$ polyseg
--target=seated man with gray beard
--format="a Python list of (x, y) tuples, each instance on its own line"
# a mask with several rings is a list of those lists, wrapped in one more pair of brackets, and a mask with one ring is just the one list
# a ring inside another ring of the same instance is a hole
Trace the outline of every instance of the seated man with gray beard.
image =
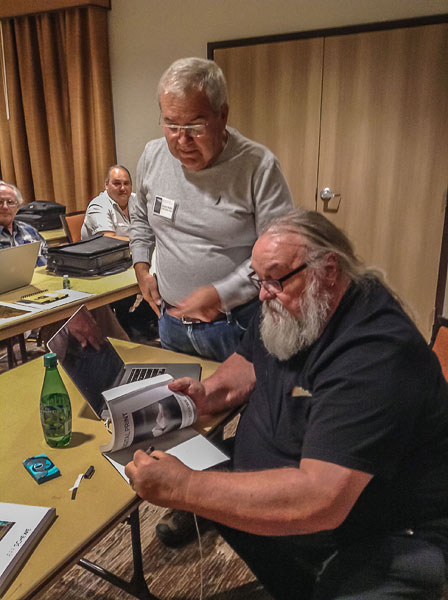
[(132, 486), (142, 498), (158, 505), (191, 511), (214, 521), (222, 535), (240, 555), (274, 598), (281, 600), (363, 600), (400, 599), (439, 600), (445, 582), (448, 551), (448, 388), (436, 357), (396, 299), (373, 271), (366, 269), (356, 257), (347, 237), (321, 214), (298, 209), (272, 223), (253, 246), (251, 279), (257, 287), (262, 305), (237, 350), (203, 383), (183, 378), (169, 385), (172, 390), (185, 392), (194, 399), (200, 416), (248, 403), (237, 428), (230, 471), (191, 471), (175, 458), (157, 450), (150, 456), (139, 450), (125, 469)]

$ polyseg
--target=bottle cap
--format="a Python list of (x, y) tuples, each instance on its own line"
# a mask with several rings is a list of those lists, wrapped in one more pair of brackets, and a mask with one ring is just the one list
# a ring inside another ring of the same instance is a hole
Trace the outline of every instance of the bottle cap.
[(46, 353), (44, 356), (44, 366), (47, 367), (56, 367), (57, 365), (57, 358), (56, 354), (51, 352), (52, 353)]

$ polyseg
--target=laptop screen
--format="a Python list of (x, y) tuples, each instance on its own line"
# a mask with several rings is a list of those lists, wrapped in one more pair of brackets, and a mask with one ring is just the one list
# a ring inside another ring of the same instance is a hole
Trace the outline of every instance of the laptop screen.
[(17, 288), (29, 285), (31, 281), (36, 263), (40, 246), (40, 242), (32, 242), (25, 244), (2, 249), (0, 251), (0, 293), (5, 293)]
[(99, 418), (106, 407), (102, 394), (104, 390), (114, 387), (122, 370), (124, 363), (107, 338), (102, 333), (94, 318), (87, 308), (83, 305), (48, 342), (47, 347), (56, 354), (59, 362)]

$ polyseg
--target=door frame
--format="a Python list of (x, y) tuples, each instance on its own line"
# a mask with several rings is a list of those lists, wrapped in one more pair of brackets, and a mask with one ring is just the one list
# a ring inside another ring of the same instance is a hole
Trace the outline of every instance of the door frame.
[(377, 31), (444, 23), (448, 21), (448, 13), (432, 15), (413, 18), (371, 23), (361, 24), (331, 28), (294, 32), (282, 34), (276, 34), (211, 42), (207, 42), (207, 59), (214, 60), (214, 50), (229, 48), (254, 45), (267, 43), (287, 41), (317, 37), (326, 37), (373, 31)]

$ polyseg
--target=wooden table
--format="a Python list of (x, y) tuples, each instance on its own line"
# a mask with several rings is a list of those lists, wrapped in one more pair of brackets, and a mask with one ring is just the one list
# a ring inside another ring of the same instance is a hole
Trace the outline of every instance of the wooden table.
[[(39, 408), (40, 393), (44, 372), (43, 359), (39, 358), (0, 375), (0, 479), (1, 501), (55, 507), (57, 517), (4, 595), (3, 600), (29, 600), (52, 584), (54, 580), (74, 564), (103, 536), (128, 515), (136, 509), (140, 501), (131, 488), (99, 451), (100, 445), (106, 443), (109, 435), (102, 422), (95, 417), (80, 394), (62, 370), (61, 374), (71, 398), (73, 418), (72, 439), (68, 447), (54, 450), (45, 444), (40, 423)], [(112, 341), (125, 362), (200, 362), (202, 366), (202, 378), (211, 375), (217, 367), (217, 363), (152, 347), (116, 340)], [(32, 479), (21, 464), (23, 459), (41, 453), (47, 454), (60, 470), (62, 476), (40, 485)], [(79, 473), (84, 472), (92, 464), (96, 471), (92, 479), (82, 483), (74, 501), (69, 491)], [(214, 423), (199, 423), (199, 429), (216, 424), (217, 418)], [(151, 594), (139, 597), (154, 598)]]
[[(49, 308), (37, 313), (27, 315), (16, 320), (0, 325), (0, 341), (29, 330), (36, 329), (43, 326), (71, 316), (77, 307), (84, 303), (90, 310), (138, 293), (139, 289), (133, 267), (125, 271), (114, 275), (81, 278), (77, 277), (70, 277), (71, 287), (76, 290), (91, 293), (92, 295), (76, 301), (54, 308)], [(62, 288), (62, 277), (51, 273), (47, 273), (45, 267), (39, 267), (35, 269), (32, 281), (30, 286), (23, 287), (0, 295), (0, 302), (15, 302), (25, 295), (42, 290), (54, 291)]]

